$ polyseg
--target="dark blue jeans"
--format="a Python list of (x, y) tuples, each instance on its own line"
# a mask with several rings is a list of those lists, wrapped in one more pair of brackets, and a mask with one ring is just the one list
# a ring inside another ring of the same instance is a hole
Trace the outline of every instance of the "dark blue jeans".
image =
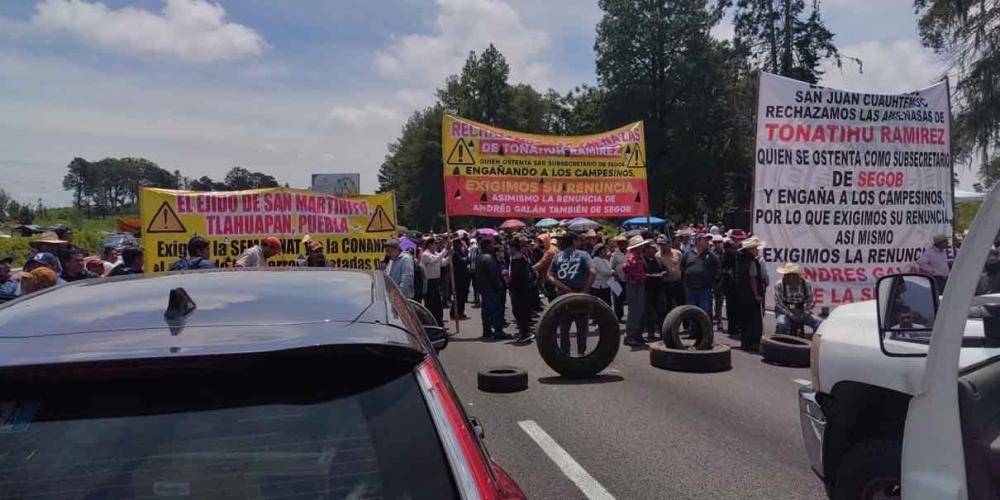
[(708, 288), (702, 289), (687, 289), (687, 301), (689, 305), (693, 305), (700, 308), (711, 318), (713, 317), (712, 298), (712, 290)]
[(481, 308), (481, 316), (483, 327), (483, 336), (491, 336), (503, 334), (504, 311), (501, 305), (499, 294), (498, 292), (493, 291), (491, 292), (481, 292), (480, 294), (482, 303)]

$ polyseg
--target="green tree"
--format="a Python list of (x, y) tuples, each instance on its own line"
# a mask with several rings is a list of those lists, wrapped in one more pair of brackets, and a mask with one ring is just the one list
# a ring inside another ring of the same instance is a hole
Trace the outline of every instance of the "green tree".
[(1000, 155), (993, 157), (991, 161), (985, 163), (980, 167), (979, 174), (979, 178), (983, 188), (986, 190), (995, 187), (1000, 180)]
[(18, 205), (17, 219), (18, 223), (24, 225), (29, 225), (34, 221), (35, 215), (31, 208), (29, 204)]
[(444, 209), (443, 172), (441, 160), (441, 124), (445, 110), (440, 106), (434, 106), (414, 113), (404, 126), (401, 136), (388, 146), (389, 152), (381, 166), (379, 175), (380, 191), (396, 190), (397, 210), (401, 224), (411, 228), (426, 227), (441, 227), (440, 220)]
[(956, 138), (956, 153), (961, 156), (978, 149), (980, 156), (980, 172), (991, 169), (990, 153), (1000, 147), (1000, 0), (913, 0), (919, 16), (918, 27), (924, 45), (949, 58), (959, 75), (954, 94), (956, 104), (953, 127)]
[(597, 133), (607, 128), (603, 122), (602, 111), (605, 95), (603, 88), (601, 88), (584, 84), (561, 96), (552, 89), (545, 96), (551, 107), (547, 125), (550, 132), (559, 135), (581, 135)]
[[(255, 189), (273, 187), (277, 187), (280, 185), (273, 176), (259, 172), (252, 172), (242, 167), (236, 166), (229, 170), (225, 177), (224, 183), (224, 188), (230, 190), (240, 190)], [(216, 185), (213, 183), (213, 189)]]
[(10, 205), (13, 200), (10, 194), (4, 190), (5, 189), (0, 188), (0, 222), (4, 222), (10, 217), (15, 216), (14, 212), (10, 210)]
[(601, 0), (600, 5), (604, 14), (598, 25), (596, 43), (598, 80), (603, 92), (602, 114), (605, 125), (612, 128), (634, 120), (644, 120), (646, 129), (647, 169), (651, 211), (655, 214), (667, 214), (674, 218), (696, 217), (721, 205), (728, 172), (749, 169), (749, 164), (734, 140), (734, 81), (741, 81), (731, 58), (735, 57), (728, 45), (714, 40), (709, 31), (721, 18), (722, 10), (704, 0), (649, 1), (627, 0)]
[(63, 185), (64, 190), (73, 192), (74, 200), (74, 206), (78, 208), (82, 207), (86, 199), (85, 194), (85, 188), (88, 181), (89, 171), (88, 171), (90, 164), (82, 158), (76, 157), (67, 165), (68, 173), (64, 176)]
[(832, 59), (838, 67), (842, 64), (840, 55), (833, 41), (834, 35), (826, 27), (820, 16), (820, 0), (812, 0), (807, 11), (805, 0), (735, 0), (735, 46), (755, 59), (765, 71), (813, 83), (817, 83), (822, 73), (820, 65), (824, 60)]
[(464, 65), (460, 76), (453, 76), (448, 78), (443, 89), (438, 91), (438, 98), (446, 112), (453, 113), (477, 121), (494, 125), (502, 125), (510, 115), (510, 107), (513, 92), (507, 81), (509, 74), (509, 67), (503, 55), (491, 44), (479, 55), (471, 51)]

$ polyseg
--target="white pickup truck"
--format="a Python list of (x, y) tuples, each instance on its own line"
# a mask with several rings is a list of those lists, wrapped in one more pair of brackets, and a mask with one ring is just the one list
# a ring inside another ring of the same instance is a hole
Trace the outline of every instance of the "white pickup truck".
[(813, 469), (821, 476), (832, 499), (1000, 499), (1000, 294), (975, 297), (975, 288), (1000, 226), (1000, 189), (995, 189), (984, 202), (958, 255), (941, 297), (930, 277), (916, 274), (886, 276), (877, 283), (877, 300), (839, 306), (814, 336), (811, 351), (812, 384), (799, 389), (799, 402), (803, 436)]

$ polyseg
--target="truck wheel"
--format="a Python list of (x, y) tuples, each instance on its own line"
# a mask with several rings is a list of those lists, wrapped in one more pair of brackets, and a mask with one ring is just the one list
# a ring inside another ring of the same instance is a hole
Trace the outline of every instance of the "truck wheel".
[(673, 349), (665, 346), (664, 342), (655, 342), (650, 344), (650, 364), (655, 367), (675, 371), (700, 373), (724, 371), (731, 368), (731, 351), (728, 345), (715, 345), (709, 350)]
[[(594, 376), (609, 366), (617, 354), (620, 343), (620, 328), (618, 320), (613, 310), (601, 300), (591, 295), (579, 293), (571, 293), (556, 298), (544, 312), (539, 320), (536, 338), (536, 347), (546, 364), (561, 375), (568, 377), (579, 378)], [(560, 318), (578, 314), (586, 314), (597, 323), (599, 331), (598, 345), (588, 354), (578, 357), (566, 356), (560, 352), (558, 344), (558, 329)]]
[(435, 319), (431, 312), (422, 304), (412, 299), (407, 299), (407, 302), (423, 326), (440, 326)]
[[(714, 333), (713, 326), (710, 318), (703, 310), (696, 306), (686, 305), (673, 308), (666, 316), (661, 327), (661, 333), (666, 347), (673, 349), (685, 349), (689, 348), (681, 341), (681, 334), (689, 332), (695, 336), (694, 350), (709, 350), (713, 349)], [(685, 331), (681, 331), (685, 324), (691, 329)]]
[(901, 474), (901, 445), (897, 442), (886, 439), (877, 438), (862, 441), (854, 445), (844, 456), (841, 461), (833, 482), (832, 500), (854, 500), (897, 499), (901, 498), (900, 478)]
[(808, 367), (810, 363), (811, 342), (802, 338), (788, 335), (779, 334), (761, 338), (760, 351), (763, 358), (767, 361), (778, 364), (793, 366)]
[(500, 366), (498, 367), (492, 367), (479, 371), (477, 375), (478, 388), (483, 391), (487, 392), (504, 393), (515, 392), (527, 389), (528, 385), (528, 376), (525, 370), (517, 367), (509, 366)]

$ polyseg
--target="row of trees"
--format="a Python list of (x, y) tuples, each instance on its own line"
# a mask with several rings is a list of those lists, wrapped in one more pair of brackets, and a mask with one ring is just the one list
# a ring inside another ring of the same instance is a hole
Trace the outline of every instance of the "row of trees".
[(141, 187), (155, 187), (173, 189), (188, 189), (197, 191), (250, 189), (279, 186), (278, 181), (273, 176), (257, 172), (253, 172), (241, 167), (233, 167), (226, 175), (223, 182), (216, 182), (206, 175), (196, 179), (185, 178), (177, 169), (171, 172), (144, 158), (107, 158), (93, 162), (80, 158), (74, 158), (67, 166), (68, 171), (63, 180), (63, 188), (73, 194), (73, 204), (77, 209), (94, 208), (100, 213), (112, 213), (127, 207), (135, 207)]
[(923, 44), (944, 56), (952, 63), (951, 73), (958, 74), (954, 89), (953, 129), (955, 134), (957, 155), (978, 163), (980, 180), (986, 189), (1000, 181), (1000, 82), (1000, 0), (913, 0), (919, 16), (918, 26)]
[(34, 221), (36, 214), (45, 210), (39, 199), (37, 207), (32, 207), (30, 203), (21, 203), (14, 199), (12, 195), (0, 187), (0, 223), (11, 221), (20, 224), (30, 224)]
[[(567, 135), (595, 133), (638, 120), (645, 120), (649, 188), (652, 212), (681, 218), (698, 217), (705, 212), (715, 218), (748, 205), (752, 165), (756, 71), (762, 69), (816, 83), (821, 74), (820, 65), (827, 58), (841, 61), (831, 34), (824, 26), (816, 3), (807, 6), (803, 0), (676, 0), (672, 1), (600, 0), (604, 15), (597, 26), (595, 45), (598, 86), (580, 86), (563, 95), (551, 90), (541, 93), (528, 85), (508, 83), (509, 67), (501, 53), (492, 44), (480, 53), (471, 52), (460, 74), (448, 78), (437, 92), (437, 104), (414, 113), (403, 127), (402, 135), (392, 144), (379, 172), (380, 190), (396, 189), (401, 223), (418, 227), (439, 225), (444, 208), (440, 142), (442, 113), (451, 113), (493, 125), (528, 132)], [(726, 12), (734, 13), (736, 30), (735, 42), (717, 41), (710, 33)]]
[[(542, 93), (528, 85), (508, 82), (509, 68), (503, 56), (492, 44), (481, 52), (471, 52), (460, 74), (449, 77), (437, 92), (437, 104), (415, 112), (404, 125), (401, 136), (391, 144), (379, 174), (380, 190), (396, 189), (401, 223), (415, 227), (440, 226), (444, 207), (440, 143), (442, 114), (447, 112), (494, 125), (521, 131), (566, 135), (585, 134), (614, 128), (635, 120), (645, 120), (646, 129), (648, 176), (652, 212), (682, 219), (698, 219), (707, 212), (713, 219), (748, 206), (751, 184), (757, 73), (762, 70), (814, 83), (819, 81), (825, 60), (841, 66), (842, 60), (852, 61), (850, 68), (861, 71), (863, 62), (840, 54), (822, 19), (818, 0), (599, 0), (603, 15), (597, 26), (595, 43), (597, 87), (583, 85), (562, 96), (552, 90)], [(1000, 11), (999, 0), (960, 2), (952, 0), (915, 0), (923, 43), (943, 53), (961, 53), (953, 59), (964, 70), (957, 86), (956, 124), (958, 153), (980, 151), (983, 183), (995, 182), (998, 162), (989, 160), (1000, 139)], [(735, 35), (732, 42), (716, 40), (710, 32), (727, 13), (734, 17)]]

